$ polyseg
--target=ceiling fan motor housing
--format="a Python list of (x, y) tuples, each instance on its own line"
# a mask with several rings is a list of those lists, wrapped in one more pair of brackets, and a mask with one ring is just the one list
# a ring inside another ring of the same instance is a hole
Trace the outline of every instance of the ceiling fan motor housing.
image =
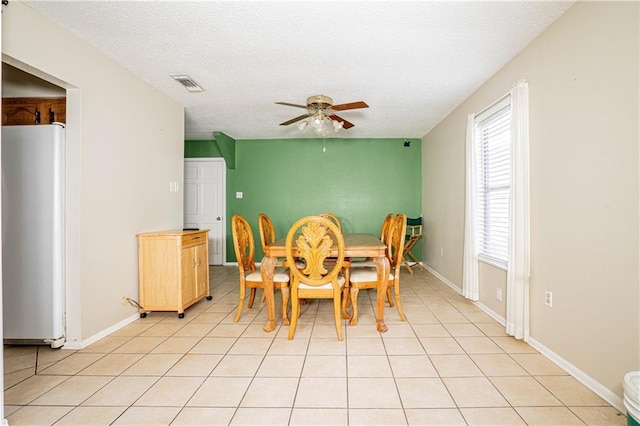
[(329, 108), (333, 105), (333, 101), (330, 97), (323, 95), (315, 95), (307, 98), (307, 106), (316, 110)]

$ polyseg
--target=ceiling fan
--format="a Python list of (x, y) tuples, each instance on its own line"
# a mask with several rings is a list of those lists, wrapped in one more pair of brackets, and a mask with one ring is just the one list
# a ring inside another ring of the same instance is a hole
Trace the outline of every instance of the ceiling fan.
[(369, 107), (364, 101), (359, 101), (335, 105), (333, 105), (333, 99), (324, 95), (315, 95), (307, 98), (307, 106), (285, 102), (274, 102), (277, 104), (307, 109), (306, 113), (279, 124), (285, 126), (310, 118), (312, 119), (300, 123), (298, 127), (302, 130), (309, 124), (319, 133), (325, 131), (324, 122), (331, 121), (336, 132), (341, 128), (348, 129), (355, 125), (335, 114), (336, 111), (342, 111)]

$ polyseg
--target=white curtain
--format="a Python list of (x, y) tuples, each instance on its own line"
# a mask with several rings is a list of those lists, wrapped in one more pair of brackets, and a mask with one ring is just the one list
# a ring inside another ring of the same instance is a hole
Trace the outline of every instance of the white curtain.
[(475, 301), (479, 300), (478, 265), (477, 232), (478, 207), (477, 184), (477, 176), (475, 114), (469, 114), (467, 121), (466, 148), (466, 179), (465, 202), (465, 222), (464, 241), (463, 264), (463, 295), (468, 299)]
[(530, 216), (529, 169), (529, 120), (528, 83), (523, 80), (516, 82), (511, 91), (511, 184), (509, 230), (509, 257), (507, 274), (506, 305), (506, 333), (518, 339), (529, 340), (529, 288), (530, 266)]

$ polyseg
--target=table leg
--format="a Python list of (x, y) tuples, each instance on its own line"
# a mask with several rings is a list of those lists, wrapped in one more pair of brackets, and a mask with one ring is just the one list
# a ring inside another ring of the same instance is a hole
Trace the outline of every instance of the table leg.
[(267, 324), (262, 328), (266, 332), (270, 332), (275, 330), (275, 309), (274, 294), (273, 279), (277, 258), (265, 256), (262, 260), (261, 265), (261, 273), (264, 286), (264, 294), (266, 295), (267, 311)]
[(381, 257), (377, 257), (373, 259), (376, 266), (378, 283), (377, 292), (376, 326), (377, 330), (382, 333), (386, 332), (388, 329), (384, 321), (384, 309), (388, 284), (388, 280), (390, 269), (390, 264), (388, 259), (385, 255)]

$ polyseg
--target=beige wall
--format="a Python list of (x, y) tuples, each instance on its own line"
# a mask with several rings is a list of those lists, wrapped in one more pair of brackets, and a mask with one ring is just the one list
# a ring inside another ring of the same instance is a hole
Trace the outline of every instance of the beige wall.
[[(533, 340), (585, 374), (613, 396), (622, 397), (622, 378), (626, 372), (640, 370), (639, 217), (639, 38), (640, 4), (636, 2), (578, 2), (434, 129), (423, 138), (424, 211), (430, 236), (424, 240), (425, 263), (456, 286), (461, 287), (464, 202), (465, 123), (467, 114), (478, 112), (509, 91), (513, 83), (522, 78), (529, 82), (530, 96), (531, 250), (531, 336)], [(496, 282), (501, 279), (492, 272), (482, 275), (482, 303), (494, 306)], [(544, 306), (544, 289), (554, 291), (554, 308)], [(444, 247), (444, 256), (440, 257), (440, 247)]]
[(135, 234), (142, 231), (182, 228), (182, 193), (169, 193), (169, 181), (183, 182), (184, 113), (181, 106), (91, 47), (32, 11), (25, 3), (13, 1), (3, 11), (3, 61), (67, 88), (68, 109), (67, 114), (66, 191), (67, 211), (66, 242), (67, 312), (69, 346), (80, 344), (134, 315), (136, 311), (120, 304), (124, 294), (137, 299), (137, 250)]
[(65, 97), (67, 92), (59, 87), (13, 67), (4, 63), (2, 65), (2, 97)]
[[(506, 273), (503, 269), (484, 262), (479, 262), (478, 273), (479, 282), (484, 284), (480, 288), (479, 299), (483, 305), (499, 319), (504, 320), (506, 313), (506, 282), (507, 280)], [(503, 296), (498, 301), (497, 294), (499, 288)]]

